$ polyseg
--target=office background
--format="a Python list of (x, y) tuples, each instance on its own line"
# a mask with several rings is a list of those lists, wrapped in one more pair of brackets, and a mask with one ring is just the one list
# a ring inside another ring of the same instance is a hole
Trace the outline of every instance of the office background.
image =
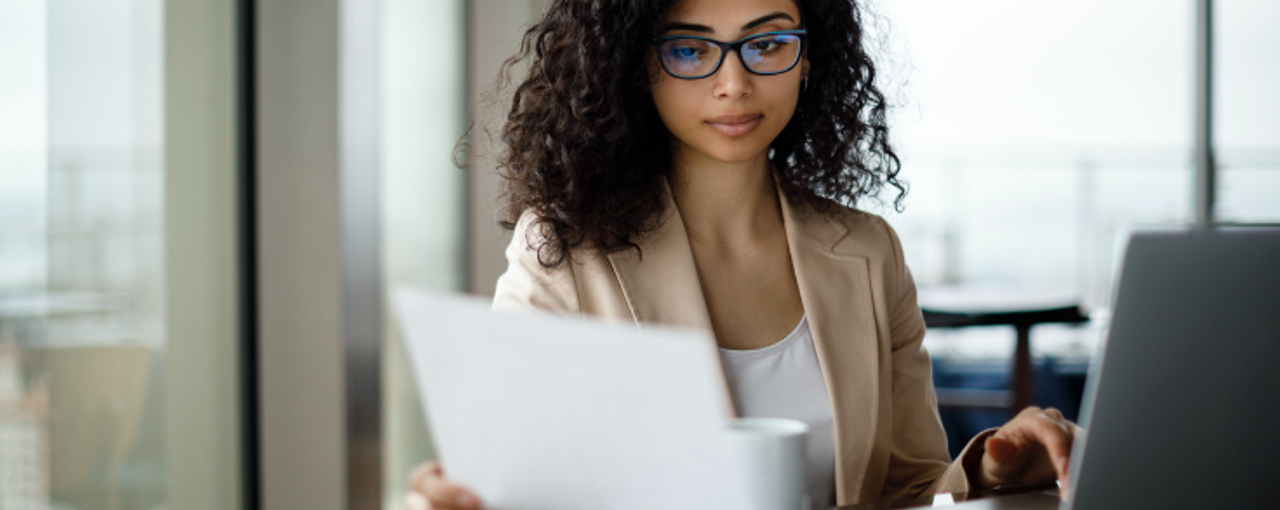
[[(5, 0), (0, 2), (0, 509), (398, 508), (409, 468), (433, 456), (411, 376), (382, 299), (387, 288), (403, 283), (485, 295), (506, 264), (501, 253), (510, 235), (496, 226), (493, 130), (501, 108), (480, 108), (521, 31), (541, 11), (539, 0), (340, 0)], [(1129, 231), (1190, 225), (1198, 219), (1197, 143), (1208, 143), (1213, 157), (1212, 216), (1216, 223), (1280, 223), (1280, 5), (1266, 0), (1211, 1), (1211, 46), (1201, 36), (1203, 0), (1088, 0), (1064, 4), (992, 0), (872, 1), (885, 89), (894, 103), (893, 132), (911, 189), (903, 213), (873, 202), (862, 204), (896, 226), (920, 288), (1065, 296), (1090, 313), (1087, 325), (1036, 327), (1032, 355), (1065, 368), (1088, 362), (1105, 328), (1118, 257)], [(958, 374), (1006, 373), (1015, 335), (1010, 327), (931, 331), (927, 340), (939, 366)], [(461, 168), (454, 166), (454, 147), (474, 119)], [(1210, 46), (1208, 69), (1196, 56)]]

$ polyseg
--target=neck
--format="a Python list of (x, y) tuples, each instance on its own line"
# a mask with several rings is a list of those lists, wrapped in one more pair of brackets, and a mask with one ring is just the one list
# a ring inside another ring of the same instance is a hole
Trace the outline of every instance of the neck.
[(755, 243), (779, 232), (782, 227), (782, 216), (766, 153), (744, 162), (726, 163), (710, 159), (677, 155), (670, 180), (673, 197), (679, 210), (692, 243), (709, 247), (732, 250), (746, 243)]

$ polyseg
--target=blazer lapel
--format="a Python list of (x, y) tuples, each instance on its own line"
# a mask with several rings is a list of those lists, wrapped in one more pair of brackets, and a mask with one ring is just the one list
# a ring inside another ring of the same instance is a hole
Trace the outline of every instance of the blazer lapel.
[(645, 235), (638, 243), (640, 250), (628, 250), (611, 253), (608, 257), (638, 327), (644, 323), (654, 323), (686, 327), (712, 332), (709, 314), (698, 276), (691, 248), (682, 218), (673, 201), (668, 198), (661, 225), (655, 230)]
[[(836, 246), (847, 236), (847, 228), (829, 216), (812, 210), (808, 205), (792, 205), (778, 189), (793, 268), (830, 399), (835, 427), (837, 499), (840, 504), (869, 500), (879, 488), (870, 486), (866, 474), (871, 464), (879, 411), (879, 355), (868, 258), (859, 255), (839, 253)], [(682, 326), (712, 332), (712, 326), (683, 220), (673, 201), (668, 199), (661, 226), (638, 241), (641, 250), (624, 250), (607, 255), (637, 326), (647, 323)]]
[(875, 441), (878, 413), (878, 345), (868, 258), (859, 255), (838, 253), (834, 248), (847, 235), (847, 228), (827, 215), (818, 213), (808, 206), (791, 204), (779, 189), (787, 239), (804, 310), (807, 315), (831, 403), (835, 428), (837, 502), (841, 504), (869, 500), (863, 493), (870, 488), (864, 487)]

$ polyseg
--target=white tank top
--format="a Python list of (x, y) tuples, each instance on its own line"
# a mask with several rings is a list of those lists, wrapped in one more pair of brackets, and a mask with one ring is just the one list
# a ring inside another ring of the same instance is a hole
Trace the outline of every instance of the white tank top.
[(769, 417), (794, 419), (807, 423), (810, 429), (806, 450), (807, 490), (814, 508), (828, 508), (834, 505), (834, 485), (835, 451), (832, 413), (829, 399), (807, 320), (804, 316), (789, 335), (777, 343), (760, 349), (748, 350), (719, 349), (732, 398), (739, 415), (743, 417)]

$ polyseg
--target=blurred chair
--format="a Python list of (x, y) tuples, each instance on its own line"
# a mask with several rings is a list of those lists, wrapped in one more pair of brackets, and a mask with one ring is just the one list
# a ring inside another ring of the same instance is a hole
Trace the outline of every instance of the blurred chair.
[(53, 503), (81, 510), (119, 510), (119, 470), (136, 440), (153, 352), (149, 348), (137, 346), (76, 346), (72, 347), (52, 347), (45, 349), (45, 374), (49, 395), (49, 429), (50, 492)]
[(919, 291), (919, 301), (927, 328), (960, 328), (976, 326), (1009, 325), (1014, 327), (1017, 334), (1011, 370), (1011, 382), (1009, 391), (944, 388), (937, 388), (938, 405), (947, 407), (1008, 409), (1012, 415), (1033, 404), (1034, 390), (1032, 361), (1030, 347), (1030, 331), (1034, 325), (1048, 323), (1083, 323), (1088, 321), (1073, 295), (1060, 293), (1035, 293), (1003, 289), (951, 287)]

